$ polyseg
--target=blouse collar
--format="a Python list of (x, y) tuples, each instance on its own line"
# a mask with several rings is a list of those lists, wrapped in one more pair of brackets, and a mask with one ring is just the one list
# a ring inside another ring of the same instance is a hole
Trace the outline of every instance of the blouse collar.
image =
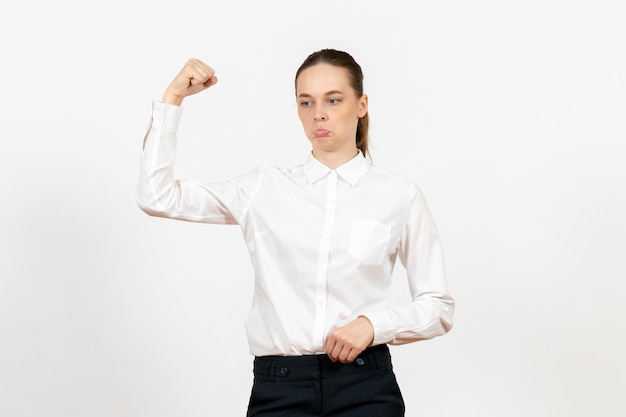
[[(358, 154), (353, 158), (335, 169), (339, 177), (343, 178), (346, 181), (352, 186), (355, 186), (361, 177), (365, 175), (371, 166), (370, 161), (365, 158), (360, 150), (358, 150)], [(332, 169), (325, 165), (314, 157), (312, 151), (303, 165), (303, 169), (306, 176), (310, 183), (314, 183), (327, 175)]]

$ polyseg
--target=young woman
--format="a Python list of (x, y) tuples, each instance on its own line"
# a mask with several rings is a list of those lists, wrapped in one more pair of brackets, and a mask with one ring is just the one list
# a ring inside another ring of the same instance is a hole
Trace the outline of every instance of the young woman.
[[(287, 169), (264, 165), (230, 181), (206, 183), (178, 180), (173, 177), (176, 134), (184, 98), (213, 86), (218, 80), (213, 69), (197, 59), (189, 60), (167, 88), (161, 102), (154, 101), (150, 127), (143, 143), (138, 193), (138, 206), (150, 215), (197, 222), (239, 225), (250, 253), (255, 273), (255, 289), (251, 309), (245, 324), (251, 353), (254, 357), (254, 381), (247, 416), (322, 416), (403, 417), (404, 403), (393, 372), (388, 344), (403, 344), (444, 335), (452, 326), (454, 302), (447, 288), (443, 255), (438, 233), (420, 188), (412, 181), (372, 165), (368, 160), (368, 97), (364, 94), (362, 69), (349, 53), (326, 48), (308, 56), (296, 72), (295, 89), (299, 116), (312, 150), (303, 163)], [(398, 257), (406, 271), (412, 302), (397, 307), (390, 304), (392, 270)]]

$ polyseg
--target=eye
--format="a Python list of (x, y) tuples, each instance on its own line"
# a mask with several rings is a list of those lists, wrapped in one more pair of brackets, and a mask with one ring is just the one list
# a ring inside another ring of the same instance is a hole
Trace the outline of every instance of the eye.
[(302, 107), (310, 107), (312, 102), (304, 100), (306, 101), (301, 101), (300, 104)]
[(337, 104), (341, 102), (341, 99), (337, 98), (329, 98), (328, 101), (328, 103), (333, 104)]

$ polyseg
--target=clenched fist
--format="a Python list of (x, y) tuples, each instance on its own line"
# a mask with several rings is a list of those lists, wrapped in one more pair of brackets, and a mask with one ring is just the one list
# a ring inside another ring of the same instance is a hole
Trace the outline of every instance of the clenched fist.
[(167, 104), (181, 105), (184, 98), (202, 91), (217, 83), (218, 80), (213, 69), (198, 59), (193, 58), (188, 61), (170, 84), (164, 93), (162, 101)]
[(325, 350), (330, 359), (334, 362), (350, 363), (354, 361), (360, 353), (368, 347), (373, 342), (374, 334), (374, 330), (370, 321), (365, 316), (359, 316), (358, 318), (343, 326), (335, 329), (331, 332), (326, 343)]

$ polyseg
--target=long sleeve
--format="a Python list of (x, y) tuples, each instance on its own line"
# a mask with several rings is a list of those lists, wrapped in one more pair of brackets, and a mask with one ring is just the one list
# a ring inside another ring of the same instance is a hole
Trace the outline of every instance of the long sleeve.
[(405, 268), (412, 300), (409, 304), (376, 311), (364, 315), (371, 321), (375, 331), (374, 344), (388, 343), (397, 345), (422, 340), (430, 339), (447, 333), (452, 327), (454, 308), (454, 300), (448, 290), (442, 245), (436, 227), (421, 191), (417, 186), (411, 189), (410, 202), (398, 252), (399, 258)]
[(249, 204), (250, 197), (259, 179), (250, 175), (243, 177), (238, 181), (233, 180), (229, 181), (206, 183), (176, 179), (174, 173), (177, 139), (176, 135), (182, 112), (182, 107), (165, 104), (154, 101), (151, 120), (142, 145), (139, 179), (137, 189), (137, 202), (139, 207), (149, 215), (196, 222), (224, 224), (237, 224), (244, 214)]
[[(330, 169), (309, 154), (305, 163), (288, 169), (263, 164), (245, 174), (226, 181), (201, 182), (176, 178), (174, 167), (176, 155), (177, 131), (182, 113), (181, 107), (154, 102), (151, 120), (141, 150), (141, 165), (137, 190), (137, 203), (149, 215), (196, 222), (239, 225), (254, 269), (255, 287), (252, 303), (245, 324), (250, 350), (253, 355), (298, 355), (324, 352), (324, 338), (336, 327), (360, 315), (368, 317), (375, 328), (375, 344), (401, 344), (442, 335), (451, 328), (454, 302), (447, 290), (441, 243), (420, 189), (405, 178), (376, 168), (360, 155), (338, 168), (334, 177)], [(406, 270), (413, 302), (398, 307), (390, 305), (393, 264), (399, 257)]]

